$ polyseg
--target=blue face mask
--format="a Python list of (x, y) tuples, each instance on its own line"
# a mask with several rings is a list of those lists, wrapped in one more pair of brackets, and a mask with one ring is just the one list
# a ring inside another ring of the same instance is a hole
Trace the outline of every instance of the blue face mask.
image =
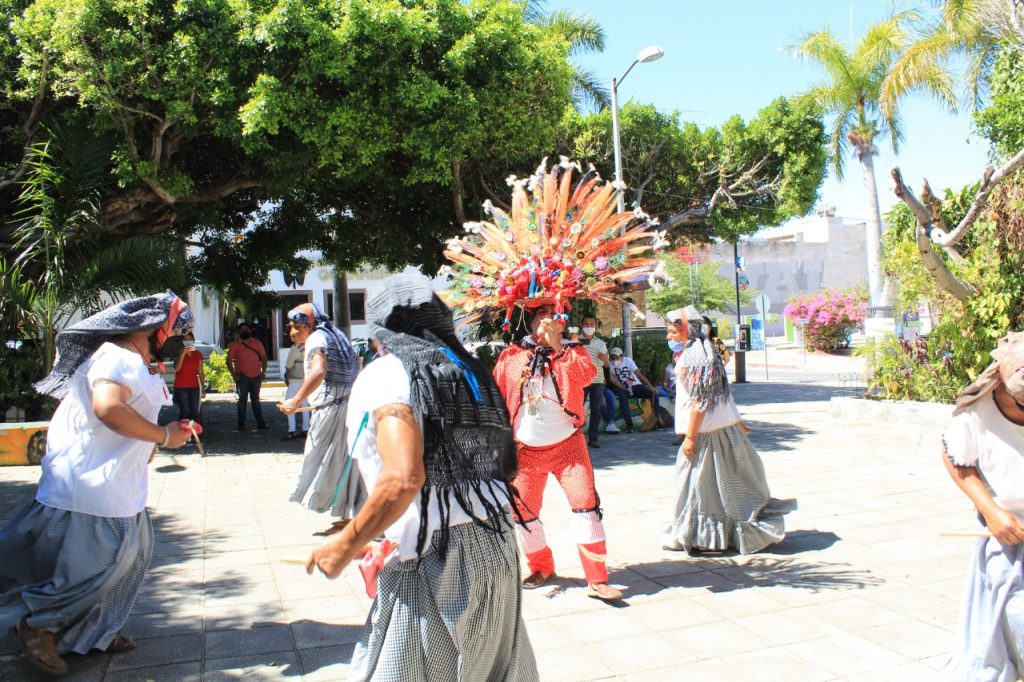
[(685, 346), (684, 342), (675, 340), (671, 340), (667, 342), (668, 346), (672, 352), (678, 352), (683, 350)]

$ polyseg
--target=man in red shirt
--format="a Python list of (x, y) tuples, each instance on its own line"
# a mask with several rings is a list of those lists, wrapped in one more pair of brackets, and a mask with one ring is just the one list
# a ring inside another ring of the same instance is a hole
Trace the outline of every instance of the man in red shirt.
[(261, 384), (266, 375), (268, 362), (265, 348), (259, 340), (252, 338), (251, 326), (243, 322), (238, 325), (238, 338), (230, 344), (227, 356), (227, 366), (235, 377), (238, 394), (238, 419), (236, 431), (245, 429), (246, 405), (251, 398), (253, 413), (257, 423), (257, 430), (264, 430), (268, 428), (263, 416), (260, 401), (260, 392)]

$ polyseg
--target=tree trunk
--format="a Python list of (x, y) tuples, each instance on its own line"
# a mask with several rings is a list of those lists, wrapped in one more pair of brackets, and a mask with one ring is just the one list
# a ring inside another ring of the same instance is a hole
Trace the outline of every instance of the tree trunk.
[(351, 339), (351, 316), (347, 278), (347, 273), (338, 271), (337, 267), (335, 268), (334, 289), (334, 309), (333, 314), (335, 326), (342, 330), (349, 339)]
[(890, 305), (883, 293), (884, 285), (882, 273), (882, 227), (878, 194), (873, 162), (873, 155), (878, 152), (872, 143), (857, 146), (858, 156), (861, 164), (867, 203), (867, 210), (865, 231), (870, 307)]

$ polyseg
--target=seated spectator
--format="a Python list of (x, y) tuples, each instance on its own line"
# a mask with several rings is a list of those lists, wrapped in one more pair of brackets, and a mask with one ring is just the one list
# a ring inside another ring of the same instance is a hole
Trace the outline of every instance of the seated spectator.
[[(610, 354), (612, 378), (612, 385), (618, 396), (622, 415), (625, 423), (627, 433), (634, 431), (632, 418), (629, 412), (628, 400), (633, 397), (650, 400), (652, 404), (652, 415), (656, 425), (659, 407), (659, 395), (655, 386), (645, 377), (631, 357), (625, 357), (621, 348), (611, 348)], [(654, 429), (661, 430), (661, 426), (655, 425)]]

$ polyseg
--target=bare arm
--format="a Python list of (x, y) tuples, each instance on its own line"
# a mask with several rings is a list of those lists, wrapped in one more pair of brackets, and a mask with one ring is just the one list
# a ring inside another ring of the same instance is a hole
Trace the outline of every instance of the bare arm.
[(948, 473), (957, 485), (967, 496), (982, 515), (992, 535), (1004, 544), (1014, 545), (1024, 541), (1024, 527), (1016, 516), (1001, 507), (995, 502), (976, 467), (957, 467), (944, 452), (942, 458)]
[(683, 451), (685, 456), (692, 459), (696, 453), (696, 441), (702, 424), (704, 419), (705, 413), (691, 408), (686, 434), (686, 439), (683, 446)]
[[(127, 403), (131, 396), (131, 391), (123, 385), (112, 381), (101, 380), (96, 383), (93, 390), (92, 407), (98, 419), (106, 426), (121, 436), (151, 443), (162, 444), (165, 437), (165, 428), (147, 420)], [(189, 432), (181, 429), (176, 422), (165, 427), (171, 432), (167, 447), (176, 448), (180, 447), (192, 436)]]
[(642, 372), (638, 368), (633, 371), (640, 380), (642, 384), (653, 390), (655, 389), (654, 385), (650, 382)]
[(325, 353), (317, 352), (310, 355), (310, 369), (305, 372), (303, 383), (293, 397), (278, 404), (279, 410), (286, 414), (293, 414), (301, 403), (310, 395), (319, 388), (326, 374), (327, 362)]
[(311, 573), (316, 566), (329, 578), (336, 578), (348, 563), (358, 556), (364, 547), (400, 518), (414, 501), (425, 483), (422, 438), (418, 423), (410, 407), (403, 404), (384, 405), (374, 412), (377, 431), (376, 443), (383, 465), (380, 477), (361, 511), (334, 539), (328, 541), (312, 552), (307, 563), (307, 572)]

